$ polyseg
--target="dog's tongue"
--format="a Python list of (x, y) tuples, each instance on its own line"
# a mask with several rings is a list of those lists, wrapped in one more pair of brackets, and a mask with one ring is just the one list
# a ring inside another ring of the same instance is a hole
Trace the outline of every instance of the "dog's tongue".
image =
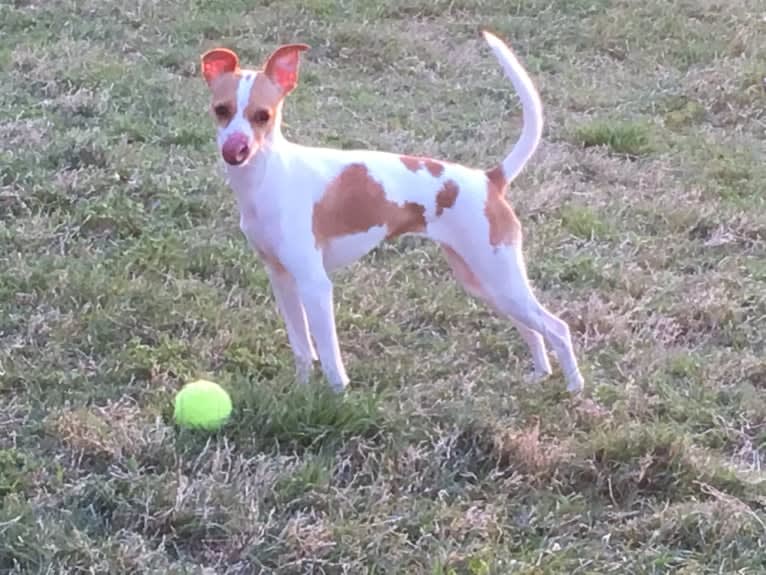
[(247, 137), (243, 134), (239, 133), (235, 133), (226, 140), (222, 148), (222, 154), (225, 161), (230, 164), (237, 165), (241, 163), (246, 159), (249, 149)]

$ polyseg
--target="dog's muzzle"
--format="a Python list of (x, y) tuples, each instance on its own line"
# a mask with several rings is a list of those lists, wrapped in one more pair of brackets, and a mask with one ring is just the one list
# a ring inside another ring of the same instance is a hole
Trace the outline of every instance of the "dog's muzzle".
[(250, 151), (250, 146), (247, 137), (241, 133), (235, 133), (228, 138), (223, 145), (221, 150), (223, 158), (228, 164), (236, 166), (241, 164), (249, 157)]

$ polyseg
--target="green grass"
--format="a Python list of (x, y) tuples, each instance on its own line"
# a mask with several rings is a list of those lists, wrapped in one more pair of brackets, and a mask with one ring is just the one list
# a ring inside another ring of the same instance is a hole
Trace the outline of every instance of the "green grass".
[(598, 120), (576, 127), (573, 139), (584, 147), (602, 146), (611, 152), (622, 155), (633, 156), (645, 155), (653, 151), (655, 147), (651, 142), (650, 127), (641, 122), (623, 122), (612, 119)]
[[(501, 0), (425, 1), (143, 2), (27, 0), (0, 4), (0, 313), (0, 573), (415, 573), (457, 575), (579, 573), (762, 573), (766, 558), (766, 486), (761, 468), (766, 450), (766, 289), (766, 207), (763, 199), (766, 50), (760, 36), (760, 0), (703, 1)], [(489, 168), (514, 143), (520, 121), (517, 99), (476, 30), (483, 25), (506, 37), (526, 62), (542, 93), (546, 115), (545, 144), (508, 194), (524, 223), (529, 274), (543, 302), (569, 321), (587, 383), (585, 398), (570, 399), (559, 373), (539, 386), (523, 382), (532, 362), (516, 331), (456, 288), (436, 247), (411, 239), (388, 244), (337, 276), (337, 326), (352, 385), (346, 400), (330, 395), (319, 377), (307, 388), (295, 386), (288, 340), (269, 293), (267, 276), (239, 232), (235, 201), (219, 173), (205, 87), (197, 72), (199, 53), (217, 44), (235, 47), (246, 63), (255, 65), (279, 42), (309, 42), (301, 83), (286, 107), (286, 134), (294, 140), (320, 145), (361, 146), (435, 156)], [(214, 435), (177, 430), (170, 420), (173, 395), (186, 380), (198, 377), (216, 379), (231, 391), (236, 409), (230, 422)]]

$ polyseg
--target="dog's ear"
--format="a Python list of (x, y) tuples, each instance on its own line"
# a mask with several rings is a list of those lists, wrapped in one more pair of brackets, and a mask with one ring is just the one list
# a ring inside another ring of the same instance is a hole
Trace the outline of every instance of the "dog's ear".
[(202, 67), (202, 74), (209, 86), (219, 75), (229, 72), (234, 72), (239, 69), (239, 58), (233, 51), (223, 48), (218, 48), (207, 51), (201, 56)]
[(285, 96), (296, 87), (297, 83), (300, 58), (300, 54), (311, 47), (304, 44), (290, 44), (279, 47), (269, 56), (264, 67), (264, 72), (276, 85), (280, 87)]

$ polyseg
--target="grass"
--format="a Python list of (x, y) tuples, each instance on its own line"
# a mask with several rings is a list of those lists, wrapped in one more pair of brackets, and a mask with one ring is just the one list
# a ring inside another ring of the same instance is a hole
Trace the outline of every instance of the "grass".
[[(579, 573), (761, 573), (766, 562), (766, 490), (762, 468), (766, 447), (765, 350), (766, 209), (763, 199), (766, 52), (759, 36), (759, 1), (426, 1), (142, 2), (25, 0), (1, 4), (0, 163), (0, 573), (424, 573), (452, 575)], [(570, 399), (559, 374), (539, 386), (523, 383), (532, 362), (514, 329), (460, 292), (435, 246), (410, 239), (384, 246), (337, 277), (338, 330), (353, 386), (345, 401), (330, 395), (319, 378), (308, 388), (295, 387), (286, 335), (269, 293), (266, 275), (239, 232), (235, 202), (219, 173), (204, 84), (197, 75), (199, 53), (219, 43), (236, 48), (245, 62), (258, 63), (278, 42), (301, 41), (312, 45), (286, 113), (288, 137), (308, 144), (373, 147), (491, 166), (514, 143), (520, 119), (516, 96), (476, 31), (486, 25), (511, 41), (540, 87), (546, 111), (545, 144), (508, 194), (525, 226), (529, 273), (542, 300), (570, 323), (587, 382), (585, 398)], [(211, 435), (176, 430), (170, 419), (173, 393), (191, 377), (212, 377), (232, 391), (236, 412), (226, 427)]]
[(651, 144), (650, 127), (642, 122), (627, 122), (611, 119), (600, 119), (578, 126), (574, 131), (574, 140), (584, 147), (604, 146), (609, 152), (621, 155), (630, 156), (638, 156), (650, 153), (656, 148)]

